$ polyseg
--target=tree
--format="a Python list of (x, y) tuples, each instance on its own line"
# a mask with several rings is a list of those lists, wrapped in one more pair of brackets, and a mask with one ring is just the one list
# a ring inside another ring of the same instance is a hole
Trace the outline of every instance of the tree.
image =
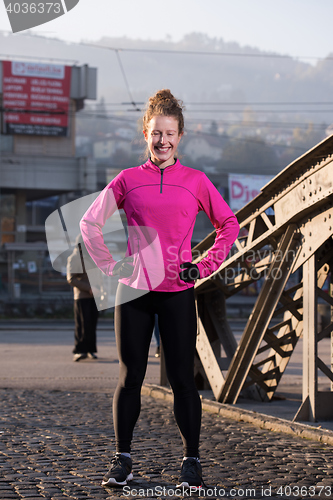
[(295, 128), (293, 131), (293, 137), (291, 142), (290, 147), (286, 148), (282, 154), (280, 158), (280, 162), (282, 168), (288, 165), (300, 156), (306, 152), (324, 139), (324, 131), (326, 128), (325, 124), (321, 129), (314, 129), (313, 123), (309, 123), (307, 129), (305, 130), (299, 127)]
[(218, 125), (216, 121), (214, 119), (211, 123), (210, 127), (209, 132), (211, 135), (218, 135)]

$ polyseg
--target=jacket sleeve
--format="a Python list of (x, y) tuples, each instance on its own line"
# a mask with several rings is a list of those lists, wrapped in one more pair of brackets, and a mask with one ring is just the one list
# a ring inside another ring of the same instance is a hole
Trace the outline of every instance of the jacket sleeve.
[(104, 241), (102, 230), (108, 218), (118, 209), (122, 208), (122, 204), (125, 196), (125, 184), (122, 171), (103, 190), (85, 213), (80, 222), (80, 228), (84, 243), (88, 252), (95, 263), (102, 272), (108, 276), (112, 275), (112, 271), (116, 263), (108, 249)]
[(208, 251), (208, 255), (197, 264), (200, 274), (200, 278), (207, 277), (219, 269), (223, 262), (226, 258), (231, 248), (239, 233), (239, 225), (236, 217), (228, 205), (214, 186), (204, 173), (200, 184), (199, 197), (198, 195), (199, 210), (203, 210), (207, 215), (215, 228), (216, 232), (216, 236), (214, 244)]

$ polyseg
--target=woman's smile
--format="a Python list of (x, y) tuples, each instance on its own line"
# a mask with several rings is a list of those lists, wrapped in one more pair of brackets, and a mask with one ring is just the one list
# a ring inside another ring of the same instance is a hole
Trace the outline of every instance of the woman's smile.
[(179, 134), (178, 120), (172, 116), (156, 115), (149, 122), (148, 130), (144, 133), (151, 156), (151, 160), (162, 169), (174, 163), (174, 159), (182, 134)]

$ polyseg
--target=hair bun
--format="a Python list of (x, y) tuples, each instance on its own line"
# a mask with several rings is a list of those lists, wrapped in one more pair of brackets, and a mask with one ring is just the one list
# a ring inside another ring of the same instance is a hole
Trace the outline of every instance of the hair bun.
[(158, 91), (155, 96), (158, 101), (158, 99), (163, 100), (176, 100), (173, 95), (169, 89), (163, 89), (159, 91)]
[(166, 101), (170, 101), (177, 105), (178, 101), (173, 95), (169, 89), (163, 89), (159, 91), (157, 91), (155, 95), (149, 98), (149, 105), (152, 106), (158, 106), (160, 102)]
[(179, 128), (179, 133), (183, 132), (184, 127), (183, 108), (184, 110), (183, 102), (174, 97), (169, 89), (162, 89), (157, 91), (154, 95), (149, 98), (147, 109), (145, 114), (143, 118), (143, 129), (147, 131), (148, 124), (153, 115), (157, 115), (172, 116), (176, 118), (178, 122)]

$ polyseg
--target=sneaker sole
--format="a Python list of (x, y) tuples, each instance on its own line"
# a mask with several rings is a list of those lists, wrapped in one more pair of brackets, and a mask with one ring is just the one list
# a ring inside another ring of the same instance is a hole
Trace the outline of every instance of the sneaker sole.
[(133, 480), (133, 475), (131, 472), (127, 477), (125, 481), (121, 482), (117, 482), (114, 478), (111, 478), (107, 481), (102, 481), (102, 486), (123, 486), (127, 485), (127, 481), (129, 481)]
[[(180, 488), (191, 489), (191, 491), (194, 491), (199, 490), (204, 487), (203, 486), (202, 484), (198, 486), (196, 485), (192, 485), (192, 486), (187, 482), (182, 482), (176, 486), (176, 488)], [(194, 489), (195, 487), (195, 490)]]
[(73, 357), (73, 361), (76, 362), (78, 362), (84, 359), (88, 359), (86, 358), (88, 357), (83, 355), (78, 357), (77, 358)]

